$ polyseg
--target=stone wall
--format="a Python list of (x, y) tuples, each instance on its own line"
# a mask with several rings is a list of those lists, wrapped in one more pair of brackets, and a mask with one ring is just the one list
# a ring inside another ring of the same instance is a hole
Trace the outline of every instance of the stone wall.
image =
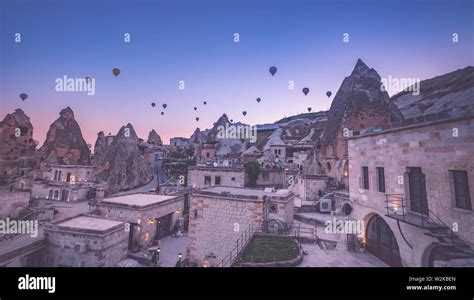
[[(409, 247), (402, 237), (395, 221), (385, 216), (386, 212), (385, 194), (401, 194), (405, 199), (409, 198), (407, 174), (407, 167), (421, 167), (423, 173), (426, 177), (426, 189), (429, 209), (445, 223), (451, 226), (456, 223), (459, 227), (458, 235), (466, 242), (474, 244), (474, 211), (454, 207), (452, 181), (449, 170), (462, 170), (467, 171), (472, 202), (474, 198), (474, 132), (474, 119), (470, 117), (447, 121), (442, 121), (389, 130), (385, 132), (349, 139), (350, 200), (354, 203), (354, 217), (361, 219), (365, 219), (374, 214), (381, 215), (391, 228), (398, 242), (404, 266), (422, 266), (427, 255), (428, 247), (438, 240), (425, 235), (427, 231), (405, 223), (400, 224), (402, 231), (413, 249)], [(384, 167), (386, 193), (378, 192), (376, 184), (376, 167)], [(361, 188), (361, 166), (369, 166), (369, 190)]]
[(245, 181), (245, 172), (243, 168), (217, 167), (188, 167), (188, 186), (195, 188), (201, 188), (207, 186), (204, 184), (205, 176), (210, 176), (211, 180), (210, 186), (215, 186), (215, 177), (220, 177), (222, 186), (240, 187), (244, 187)]
[[(125, 231), (125, 225), (123, 222), (121, 225), (109, 231), (100, 234), (86, 232), (82, 230), (68, 230), (52, 227), (45, 228), (45, 236), (47, 241), (46, 256), (46, 266), (51, 267), (115, 267), (117, 263), (127, 257), (129, 233)], [(85, 243), (88, 250), (84, 253), (79, 253), (75, 248), (76, 243)]]
[(30, 192), (21, 192), (13, 190), (12, 192), (7, 188), (2, 188), (0, 191), (0, 218), (4, 219), (7, 217), (15, 218), (28, 206), (30, 199)]
[(187, 251), (187, 258), (202, 265), (206, 255), (208, 255), (212, 252), (216, 257), (213, 262), (218, 263), (236, 247), (236, 243), (243, 231), (247, 229), (249, 225), (252, 221), (259, 221), (263, 220), (263, 204), (261, 200), (257, 199), (253, 201), (247, 199), (243, 200), (218, 196), (192, 194), (190, 202), (190, 220)]

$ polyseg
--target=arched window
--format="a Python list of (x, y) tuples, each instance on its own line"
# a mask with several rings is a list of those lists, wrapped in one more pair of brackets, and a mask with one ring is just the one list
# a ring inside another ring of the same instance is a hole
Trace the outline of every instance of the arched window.
[(56, 190), (54, 192), (54, 199), (60, 200), (59, 199), (59, 192), (60, 191)]
[(48, 198), (51, 199), (53, 198), (53, 190), (52, 189), (48, 191), (50, 192), (49, 193)]

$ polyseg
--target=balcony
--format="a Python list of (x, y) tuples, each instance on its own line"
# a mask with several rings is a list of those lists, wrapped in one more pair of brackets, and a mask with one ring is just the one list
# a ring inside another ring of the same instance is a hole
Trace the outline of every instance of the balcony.
[(413, 212), (409, 209), (410, 205), (409, 201), (405, 199), (403, 194), (386, 194), (386, 216), (391, 218), (420, 228), (429, 229), (445, 229), (450, 227), (446, 225), (430, 211), (429, 211), (427, 215)]

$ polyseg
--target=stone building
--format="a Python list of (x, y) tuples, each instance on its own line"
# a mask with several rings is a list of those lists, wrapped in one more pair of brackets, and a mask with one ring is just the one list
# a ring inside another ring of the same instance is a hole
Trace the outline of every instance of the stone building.
[(4, 219), (7, 217), (16, 218), (28, 207), (30, 199), (30, 193), (23, 191), (17, 191), (13, 189), (11, 190), (8, 188), (2, 187), (0, 190), (0, 219)]
[(106, 219), (80, 215), (67, 219), (55, 224), (46, 224), (44, 228), (46, 243), (47, 241), (45, 266), (54, 267), (115, 267), (117, 263), (127, 257), (128, 243), (129, 232), (126, 231), (126, 227), (124, 222)]
[(244, 187), (245, 183), (245, 171), (243, 167), (204, 166), (192, 166), (188, 168), (188, 186), (195, 188), (200, 188), (210, 186), (219, 186)]
[(185, 148), (188, 144), (189, 139), (188, 138), (180, 137), (172, 137), (174, 138), (170, 138), (170, 145), (173, 147), (178, 147)]
[(211, 265), (216, 265), (236, 247), (236, 243), (243, 231), (247, 229), (253, 223), (258, 224), (262, 221), (269, 220), (280, 220), (288, 229), (292, 227), (293, 220), (294, 194), (285, 189), (273, 192), (255, 189), (219, 186), (221, 187), (212, 187), (196, 191), (191, 195), (190, 206), (190, 220), (187, 250), (187, 258), (192, 262), (202, 265), (206, 257), (212, 257)]
[(52, 167), (47, 179), (38, 179), (33, 181), (32, 188), (32, 197), (36, 199), (47, 199), (65, 201), (79, 201), (103, 198), (107, 187), (107, 183), (97, 182), (95, 178), (95, 167), (91, 166), (75, 165), (57, 165)]
[[(150, 246), (156, 241), (172, 233), (177, 223), (178, 219), (183, 219), (184, 202), (184, 194), (179, 194), (175, 196), (141, 193), (111, 197), (89, 203), (91, 212), (96, 212), (102, 217), (129, 223), (130, 229), (130, 241), (129, 246), (132, 251), (137, 251), (139, 247), (143, 249)], [(184, 220), (179, 223), (184, 225)]]
[(454, 112), (442, 112), (405, 120), (401, 123), (395, 123), (378, 131), (368, 130), (348, 140), (349, 152), (350, 201), (354, 205), (353, 215), (356, 219), (364, 220), (366, 229), (363, 237), (367, 244), (367, 250), (393, 266), (474, 266), (474, 250), (474, 213), (472, 209), (474, 205), (474, 114), (456, 116)]

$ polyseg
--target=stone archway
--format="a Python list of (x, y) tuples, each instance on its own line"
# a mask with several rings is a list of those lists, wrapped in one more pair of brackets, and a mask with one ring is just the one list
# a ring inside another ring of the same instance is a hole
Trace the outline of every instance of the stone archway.
[(366, 219), (368, 219), (366, 230), (366, 250), (386, 263), (390, 266), (395, 267), (403, 267), (398, 244), (395, 236), (389, 226), (381, 216), (377, 214), (374, 214)]

